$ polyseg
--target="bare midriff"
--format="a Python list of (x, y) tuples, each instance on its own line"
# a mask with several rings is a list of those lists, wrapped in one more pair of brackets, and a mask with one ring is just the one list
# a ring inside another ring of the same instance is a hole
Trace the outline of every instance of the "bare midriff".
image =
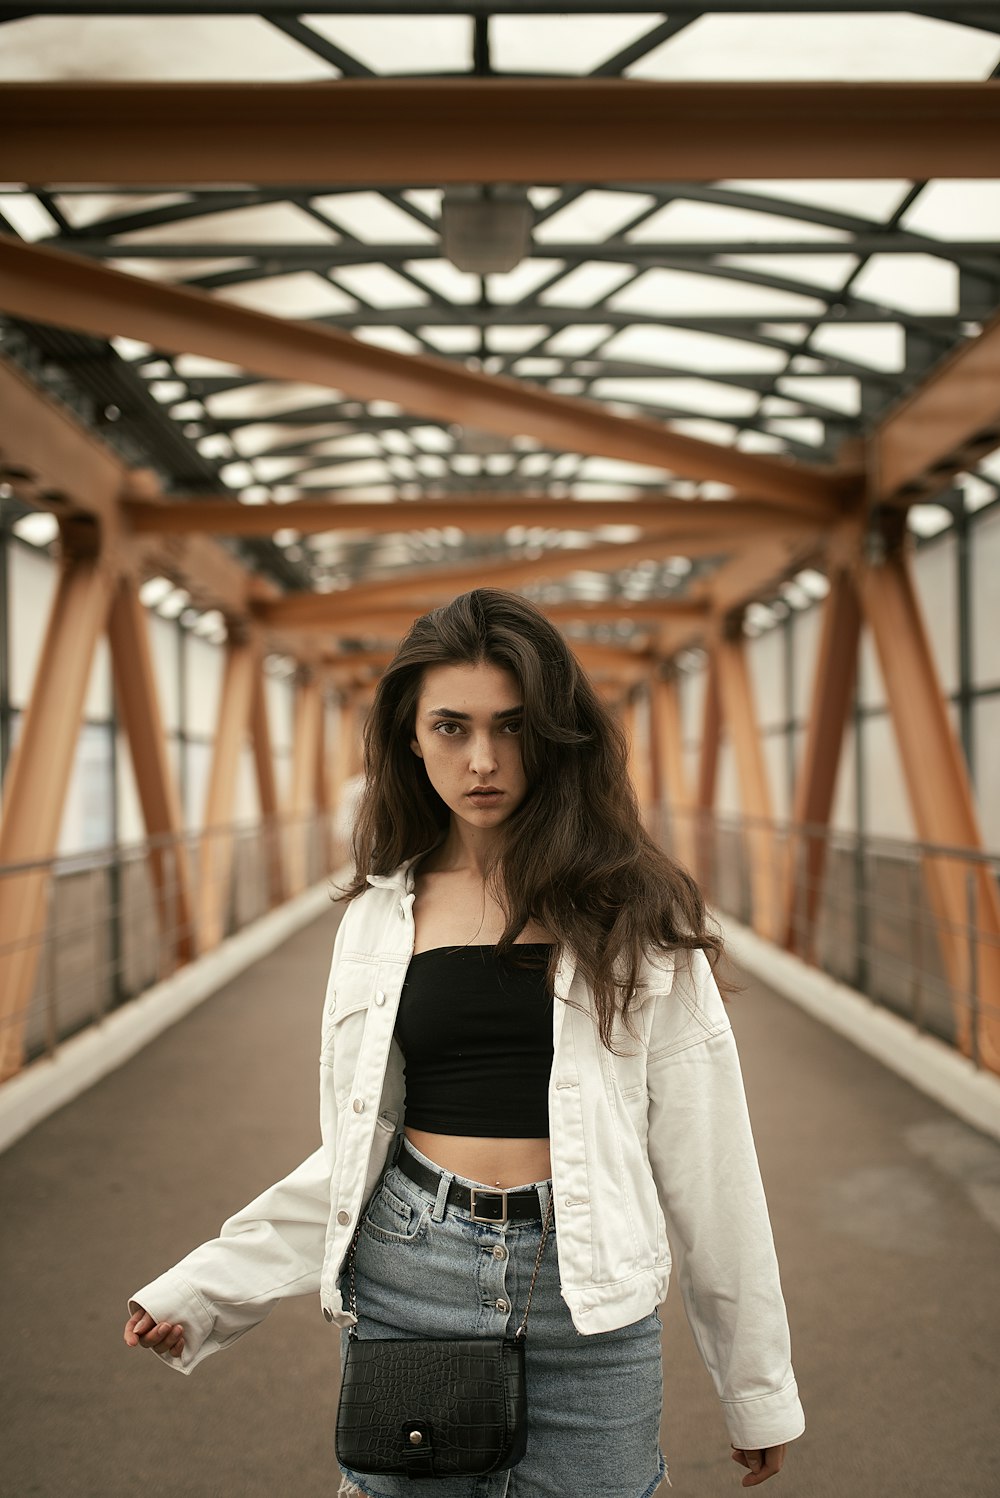
[[(484, 888), (481, 878), (472, 870), (435, 872), (436, 855), (432, 853), (415, 871), (416, 898), (413, 909), (415, 928), (414, 953), (438, 947), (497, 943), (504, 929), (506, 916)], [(546, 1180), (551, 1176), (549, 1138), (490, 1137), (440, 1134), (405, 1126), (404, 1135), (423, 1155), (450, 1172), (487, 1185), (507, 1188)], [(554, 937), (533, 919), (519, 932), (518, 942), (551, 942)]]
[(405, 1136), (426, 1157), (450, 1172), (487, 1185), (507, 1188), (549, 1179), (551, 1172), (548, 1139), (444, 1135), (406, 1127)]

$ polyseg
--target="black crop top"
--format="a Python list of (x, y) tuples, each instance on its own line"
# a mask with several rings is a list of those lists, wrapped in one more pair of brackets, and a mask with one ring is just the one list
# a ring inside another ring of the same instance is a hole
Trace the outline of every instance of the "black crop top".
[(405, 1125), (440, 1134), (492, 1137), (547, 1138), (549, 1134), (547, 1094), (553, 1056), (552, 997), (546, 985), (544, 959), (551, 948), (545, 943), (517, 943), (517, 951), (536, 957), (539, 966), (525, 969), (512, 954), (498, 960), (494, 945), (430, 949), (412, 956), (402, 990), (395, 1033), (405, 1058), (406, 1090)]

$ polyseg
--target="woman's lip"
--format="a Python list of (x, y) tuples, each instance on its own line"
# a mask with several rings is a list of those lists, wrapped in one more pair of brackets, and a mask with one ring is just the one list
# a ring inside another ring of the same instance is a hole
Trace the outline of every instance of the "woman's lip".
[(487, 788), (479, 788), (467, 793), (470, 797), (491, 798), (500, 796), (505, 793), (501, 789)]

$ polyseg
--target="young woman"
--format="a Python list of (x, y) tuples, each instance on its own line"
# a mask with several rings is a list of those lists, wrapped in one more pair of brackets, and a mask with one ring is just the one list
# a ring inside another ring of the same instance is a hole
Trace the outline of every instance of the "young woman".
[[(730, 1021), (712, 970), (722, 950), (693, 879), (646, 836), (628, 778), (625, 738), (554, 627), (523, 598), (482, 587), (415, 621), (380, 681), (365, 732), (366, 781), (354, 833), (355, 873), (335, 945), (322, 1029), (320, 1150), (224, 1224), (220, 1234), (130, 1298), (125, 1343), (152, 1348), (184, 1373), (258, 1323), (282, 1297), (319, 1290), (325, 1318), (343, 1329), (354, 1324), (346, 1256), (358, 1225), (354, 1289), (361, 1337), (512, 1336), (523, 1314), (550, 1200), (555, 1214), (535, 1284), (527, 1333), (528, 1450), (519, 1465), (486, 1478), (436, 1478), (440, 1498), (649, 1498), (668, 1474), (658, 1442), (663, 1407), (659, 1310), (675, 1263), (687, 1317), (720, 1399), (734, 1459), (746, 1467), (745, 1488), (778, 1472), (788, 1443), (804, 1431), (775, 1253)], [(410, 1480), (343, 1471), (342, 1495), (403, 1498)]]

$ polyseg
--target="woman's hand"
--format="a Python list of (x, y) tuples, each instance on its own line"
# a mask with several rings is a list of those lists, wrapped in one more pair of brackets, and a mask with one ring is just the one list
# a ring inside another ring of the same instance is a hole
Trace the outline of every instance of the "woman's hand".
[(786, 1446), (782, 1444), (767, 1448), (746, 1450), (732, 1447), (732, 1459), (749, 1469), (749, 1475), (742, 1480), (742, 1486), (747, 1487), (761, 1483), (781, 1470)]
[(141, 1309), (128, 1318), (124, 1331), (124, 1341), (129, 1347), (142, 1346), (168, 1352), (175, 1357), (180, 1357), (184, 1347), (184, 1328), (182, 1324), (157, 1323), (149, 1313)]

